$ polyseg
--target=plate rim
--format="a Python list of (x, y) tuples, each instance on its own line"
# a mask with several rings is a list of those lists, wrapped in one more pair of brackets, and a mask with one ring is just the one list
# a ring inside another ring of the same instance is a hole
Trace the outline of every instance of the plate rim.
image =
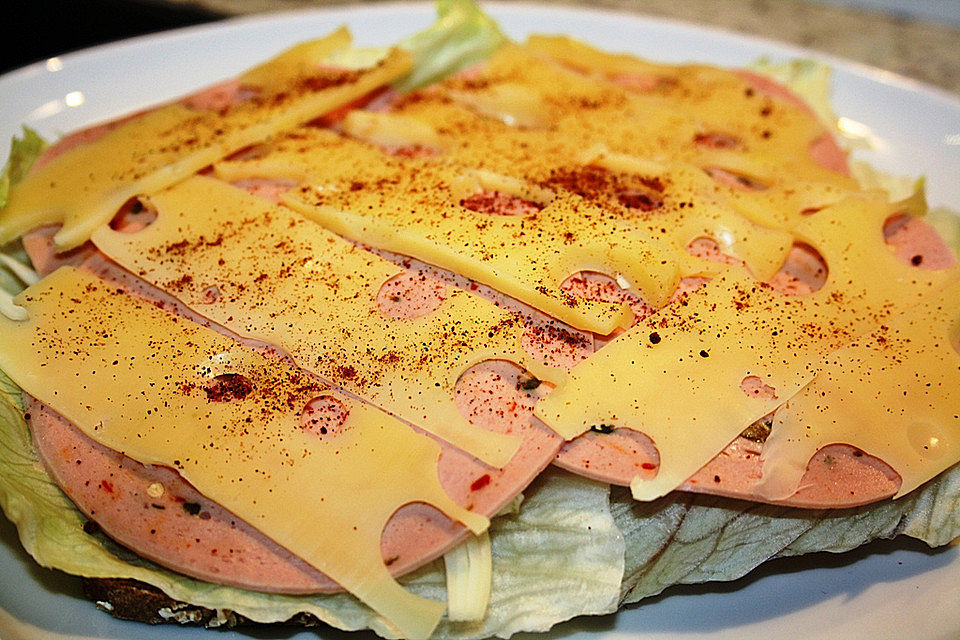
[[(960, 110), (960, 94), (911, 76), (850, 58), (778, 39), (710, 24), (699, 24), (694, 21), (605, 6), (540, 3), (529, 0), (483, 0), (477, 4), (490, 13), (542, 13), (546, 11), (571, 15), (591, 14), (604, 19), (627, 18), (677, 29), (707, 33), (718, 38), (729, 38), (765, 49), (775, 50), (785, 57), (815, 59), (834, 68), (841, 68), (875, 82), (907, 91), (920, 92), (944, 100)], [(201, 37), (217, 32), (234, 30), (238, 27), (317, 16), (325, 18), (341, 13), (365, 13), (378, 14), (391, 11), (432, 11), (435, 4), (429, 0), (390, 0), (368, 4), (357, 4), (344, 0), (337, 0), (334, 4), (272, 10), (261, 12), (229, 15), (217, 20), (123, 38), (67, 51), (0, 73), (0, 87), (11, 81), (46, 71), (46, 60), (57, 57), (64, 65), (77, 64), (90, 57), (100, 55), (108, 50), (134, 48), (150, 43), (160, 44), (182, 38)]]
[[(608, 19), (627, 17), (631, 20), (666, 25), (676, 28), (710, 33), (720, 38), (731, 38), (763, 49), (772, 50), (785, 57), (807, 57), (819, 60), (848, 71), (869, 81), (912, 92), (920, 92), (935, 98), (939, 92), (951, 107), (960, 111), (960, 98), (947, 91), (911, 78), (858, 62), (803, 48), (793, 44), (706, 25), (698, 25), (691, 22), (631, 12), (623, 12), (607, 7), (573, 7), (565, 5), (546, 5), (529, 2), (504, 2), (498, 0), (481, 4), (496, 17), (501, 8), (504, 13), (541, 13), (545, 10), (574, 16), (589, 13)], [(405, 11), (431, 9), (434, 5), (429, 2), (404, 2), (395, 1), (374, 5), (335, 5), (305, 9), (295, 9), (232, 17), (212, 23), (193, 25), (151, 34), (146, 34), (65, 53), (60, 57), (64, 64), (76, 64), (75, 60), (100, 55), (105, 51), (117, 48), (136, 47), (148, 42), (164, 45), (183, 37), (202, 37), (208, 32), (229, 31), (248, 23), (272, 22), (277, 20), (296, 19), (317, 15), (326, 18), (342, 13), (378, 13), (401, 9)], [(0, 78), (0, 92), (4, 88), (9, 77), (22, 72), (45, 71), (45, 61), (41, 60), (4, 74)], [(874, 74), (880, 74), (883, 80), (874, 79)]]

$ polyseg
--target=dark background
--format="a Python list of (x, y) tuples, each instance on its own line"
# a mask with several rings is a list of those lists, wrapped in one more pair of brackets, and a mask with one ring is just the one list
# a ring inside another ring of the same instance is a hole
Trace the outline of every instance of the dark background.
[(33, 62), (79, 49), (132, 36), (217, 20), (223, 16), (199, 8), (175, 6), (156, 0), (16, 0), (5, 8), (7, 18), (6, 41), (0, 63), (0, 74)]

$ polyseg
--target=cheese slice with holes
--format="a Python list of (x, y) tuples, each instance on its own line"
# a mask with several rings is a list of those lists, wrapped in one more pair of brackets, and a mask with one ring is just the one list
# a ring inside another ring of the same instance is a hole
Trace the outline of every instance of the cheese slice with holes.
[(723, 170), (760, 190), (756, 192), (714, 182), (718, 196), (730, 199), (740, 212), (759, 224), (788, 229), (802, 217), (802, 212), (832, 204), (859, 187), (851, 177), (819, 164), (810, 151), (828, 132), (812, 113), (796, 104), (766, 96), (753, 89), (747, 79), (733, 71), (698, 65), (658, 66), (627, 56), (612, 55), (566, 38), (532, 37), (526, 46), (502, 47), (477, 72), (447, 80), (433, 91), (397, 102), (393, 114), (431, 124), (440, 134), (442, 149), (496, 171), (513, 171), (531, 175), (570, 157), (570, 150), (584, 150), (601, 143), (614, 152), (659, 161), (681, 162), (706, 171)]
[(98, 249), (125, 268), (176, 297), (198, 313), (244, 337), (259, 340), (282, 349), (301, 366), (328, 381), (416, 425), (492, 465), (502, 468), (512, 457), (520, 445), (518, 436), (492, 433), (471, 425), (455, 406), (455, 385), (462, 372), (484, 360), (501, 359), (517, 363), (544, 380), (557, 380), (560, 374), (531, 359), (520, 346), (524, 327), (519, 318), (470, 293), (451, 287), (438, 309), (421, 317), (402, 320), (389, 318), (378, 310), (377, 297), (383, 284), (403, 271), (400, 267), (346, 241), (296, 213), (213, 178), (197, 176), (155, 195), (151, 201), (158, 211), (156, 221), (134, 234), (102, 227), (91, 236)]
[[(399, 140), (408, 134), (407, 144), (419, 147), (432, 137), (409, 124), (409, 119), (392, 114), (355, 111), (344, 118), (341, 127), (348, 135), (368, 141), (371, 147), (329, 132), (299, 131), (264, 148), (255, 157), (234, 159), (216, 164), (217, 175), (232, 181), (254, 178), (274, 178), (303, 184), (304, 192), (288, 194), (287, 203), (327, 226), (362, 241), (400, 252), (420, 251), (419, 258), (439, 264), (469, 261), (475, 277), (572, 324), (588, 322), (579, 316), (592, 312), (591, 330), (609, 334), (608, 308), (584, 302), (576, 310), (554, 283), (543, 284), (518, 273), (511, 282), (507, 269), (519, 272), (521, 265), (493, 263), (497, 252), (541, 263), (551, 258), (559, 242), (569, 253), (592, 237), (651, 242), (678, 268), (681, 276), (709, 276), (723, 269), (716, 263), (697, 260), (685, 254), (686, 245), (700, 237), (714, 238), (724, 252), (742, 259), (760, 279), (769, 279), (784, 262), (793, 240), (787, 231), (764, 227), (743, 216), (717, 198), (713, 181), (696, 166), (680, 163), (663, 164), (612, 151), (599, 144), (587, 149), (574, 144), (549, 146), (550, 133), (529, 134), (516, 144), (523, 148), (545, 148), (544, 158), (534, 166), (484, 161), (474, 154), (483, 142), (463, 147), (446, 146), (442, 159), (407, 159), (388, 156), (376, 147), (403, 147)], [(525, 233), (518, 241), (500, 244), (492, 227), (512, 228), (524, 222), (451, 209), (472, 190), (500, 189), (513, 196), (528, 195), (533, 201), (552, 200), (554, 192), (577, 197), (561, 201), (536, 217), (547, 217), (552, 233)], [(467, 219), (462, 224), (481, 227), (486, 251), (471, 250), (459, 238), (431, 227), (434, 219), (450, 220), (456, 211)], [(647, 277), (642, 279), (637, 291), (654, 304), (663, 303), (663, 286)], [(436, 180), (435, 192), (447, 192), (447, 197), (423, 206), (428, 180)], [(631, 266), (612, 262), (592, 267), (607, 269), (610, 276)], [(469, 185), (470, 168), (495, 164), (497, 173), (475, 169), (476, 183)], [(418, 209), (418, 218), (403, 215), (414, 203)], [(490, 157), (498, 158), (498, 150), (490, 149)], [(402, 179), (403, 175), (417, 175), (415, 180)], [(363, 191), (371, 191), (365, 204)], [(565, 271), (553, 277), (571, 275)]]
[[(392, 113), (353, 111), (344, 118), (341, 127), (348, 135), (388, 149), (397, 146), (401, 131), (409, 134), (408, 145), (429, 147), (431, 138), (437, 139), (433, 146), (443, 150), (443, 159), (467, 166), (483, 166), (511, 177), (546, 188), (573, 193), (604, 209), (609, 216), (640, 230), (669, 247), (668, 251), (682, 251), (697, 238), (712, 238), (726, 254), (741, 259), (761, 281), (769, 279), (784, 262), (793, 240), (788, 230), (798, 215), (788, 215), (803, 208), (781, 203), (772, 206), (770, 195), (757, 195), (745, 205), (738, 194), (720, 194), (716, 182), (700, 167), (681, 160), (665, 159), (658, 161), (638, 155), (612, 151), (606, 144), (577, 136), (558, 135), (553, 131), (516, 131), (490, 123), (483, 123), (484, 135), (469, 136), (470, 144), (457, 145), (456, 141), (439, 136), (438, 129), (447, 130), (441, 125), (427, 133), (412, 126), (411, 121), (427, 128), (427, 123)], [(220, 174), (250, 178), (273, 162), (269, 157), (219, 163)], [(688, 260), (683, 266), (683, 276), (708, 275), (718, 270), (718, 265)], [(817, 203), (834, 201), (841, 191), (834, 189), (833, 197)], [(538, 155), (521, 151), (540, 148)], [(759, 206), (762, 202), (764, 215), (753, 209)], [(412, 162), (412, 171), (423, 163)], [(301, 147), (303, 153), (310, 153), (310, 149)]]
[[(660, 454), (660, 468), (654, 480), (635, 479), (631, 486), (635, 498), (648, 501), (669, 493), (710, 460), (748, 426), (770, 412), (812, 380), (820, 368), (823, 357), (937, 292), (955, 276), (952, 270), (937, 272), (917, 270), (899, 261), (883, 240), (883, 223), (896, 209), (878, 194), (860, 194), (816, 214), (795, 230), (803, 241), (820, 251), (830, 270), (823, 288), (806, 296), (786, 296), (735, 270), (713, 280), (679, 304), (674, 304), (649, 317), (571, 370), (569, 379), (536, 405), (535, 414), (558, 431), (586, 429), (596, 425), (623, 426), (642, 432), (652, 439)], [(750, 376), (775, 389), (776, 398), (747, 396), (739, 387)]]
[[(632, 126), (627, 118), (617, 118), (609, 135), (610, 140), (621, 139), (636, 149), (646, 148), (655, 153), (658, 148), (705, 168), (711, 161), (745, 156), (753, 159), (774, 178), (770, 186), (778, 190), (786, 186), (791, 177), (837, 185), (846, 189), (857, 188), (852, 178), (820, 164), (806, 150), (826, 133), (826, 128), (806, 105), (782, 95), (772, 96), (756, 89), (751, 82), (750, 73), (699, 64), (667, 65), (653, 63), (627, 55), (607, 53), (567, 37), (532, 35), (523, 48), (495, 59), (498, 67), (490, 70), (491, 77), (511, 77), (515, 74), (537, 75), (536, 83), (552, 96), (562, 91), (570, 96), (570, 88), (560, 85), (574, 80), (558, 80), (561, 71), (567, 71), (604, 87), (617, 86), (630, 95), (630, 104), (642, 114), (644, 127)], [(583, 103), (590, 85), (585, 84), (578, 96)], [(591, 101), (582, 112), (590, 119)], [(607, 122), (597, 122), (593, 128), (604, 127)], [(544, 58), (554, 63), (553, 68), (544, 62)]]
[[(388, 149), (405, 148), (430, 148), (440, 153), (433, 161), (394, 159), (328, 133), (300, 132), (255, 156), (218, 163), (217, 170), (224, 179), (277, 178), (302, 183), (302, 191), (288, 194), (287, 203), (339, 233), (453, 269), (469, 268), (471, 276), (580, 328), (607, 334), (623, 316), (610, 307), (573, 301), (552, 283), (510, 275), (523, 269), (549, 274), (559, 241), (564, 250), (579, 243), (576, 223), (541, 212), (555, 233), (526, 233), (523, 220), (468, 214), (455, 210), (455, 198), (424, 204), (433, 178), (442, 190), (472, 169), (491, 177), (510, 195), (547, 189), (580, 196), (606, 212), (590, 221), (592, 236), (627, 234), (623, 228), (639, 231), (665, 246), (663, 254), (671, 258), (700, 236), (713, 238), (724, 252), (742, 259), (760, 280), (769, 279), (783, 263), (793, 239), (788, 230), (802, 220), (804, 212), (837, 201), (856, 186), (850, 178), (822, 168), (803, 150), (825, 132), (815, 118), (801, 109), (746, 95), (748, 84), (731, 72), (699, 67), (671, 68), (671, 90), (638, 96), (608, 81), (575, 73), (519, 47), (505, 47), (480, 72), (443, 83), (439, 88), (399, 100), (390, 113), (353, 112), (341, 123), (344, 133)], [(708, 175), (715, 167), (746, 176), (765, 190), (747, 194), (719, 184)], [(716, 275), (719, 265), (685, 259), (678, 262), (679, 277)], [(708, 148), (698, 143), (705, 131), (728, 135), (736, 148)], [(625, 278), (650, 303), (659, 307), (665, 300), (662, 290)], [(464, 224), (480, 230), (457, 234), (449, 229), (457, 215), (466, 216)], [(608, 262), (592, 265), (612, 277), (622, 272)], [(436, 177), (438, 166), (450, 162), (455, 166)], [(506, 242), (494, 229), (506, 229), (511, 235)], [(812, 181), (806, 190), (798, 176)], [(491, 189), (491, 180), (474, 188)], [(402, 178), (417, 173), (417, 181)]]
[[(575, 327), (605, 334), (630, 323), (633, 315), (625, 305), (579, 299), (564, 291), (560, 285), (572, 274), (584, 270), (622, 274), (652, 304), (662, 304), (673, 291), (680, 277), (679, 263), (692, 259), (571, 193), (557, 192), (504, 175), (442, 162), (388, 156), (377, 149), (324, 130), (304, 130), (282, 140), (257, 158), (217, 165), (218, 176), (232, 181), (252, 176), (294, 180), (302, 185), (284, 195), (284, 203), (337, 233), (353, 240), (415, 257), (489, 285)], [(469, 210), (461, 204), (467, 198), (484, 190), (505, 193), (535, 203), (537, 210), (529, 215), (501, 215)]]
[[(30, 317), (21, 323), (0, 317), (0, 365), (22, 389), (53, 408), (93, 439), (142, 463), (172, 467), (204, 494), (326, 574), (378, 612), (409, 638), (428, 638), (446, 606), (412, 595), (393, 580), (381, 559), (380, 538), (385, 523), (400, 506), (412, 502), (429, 503), (478, 533), (486, 529), (488, 520), (457, 505), (442, 491), (437, 468), (440, 449), (436, 442), (377, 409), (334, 391), (280, 360), (268, 358), (223, 335), (158, 309), (153, 303), (124, 294), (89, 274), (65, 266), (15, 298)], [(307, 402), (317, 396), (332, 396), (350, 412), (340, 432), (321, 438), (301, 428), (301, 414)], [(249, 383), (246, 392), (223, 398), (207, 392), (216, 376), (239, 375)]]
[[(548, 184), (576, 192), (678, 251), (685, 251), (694, 240), (705, 238), (714, 240), (722, 253), (741, 260), (758, 280), (767, 281), (781, 268), (793, 244), (792, 234), (774, 225), (764, 226), (741, 214), (717, 194), (715, 182), (698, 166), (678, 161), (655, 165), (645, 158), (611, 151), (603, 145), (597, 145), (562, 164), (558, 162), (536, 178)], [(722, 271), (715, 262), (686, 260), (681, 265), (682, 276), (710, 276)], [(651, 185), (645, 189), (638, 185)]]
[(817, 377), (776, 412), (773, 429), (762, 450), (763, 470), (762, 492), (772, 499), (794, 493), (812, 455), (827, 444), (846, 443), (883, 460), (902, 476), (898, 497), (906, 494), (954, 464), (960, 456), (960, 278), (939, 295), (890, 320), (857, 341), (831, 354)]
[(45, 224), (63, 223), (54, 240), (59, 251), (81, 245), (95, 228), (109, 221), (129, 198), (156, 191), (185, 178), (233, 152), (332, 111), (396, 79), (411, 68), (408, 54), (394, 49), (378, 64), (368, 69), (346, 70), (320, 66), (330, 55), (349, 46), (350, 34), (342, 29), (324, 39), (301, 45), (240, 77), (240, 86), (251, 96), (219, 110), (198, 110), (178, 102), (138, 115), (108, 132), (96, 141), (70, 149), (33, 171), (10, 192), (9, 202), (0, 214), (0, 243), (8, 242), (25, 232)]

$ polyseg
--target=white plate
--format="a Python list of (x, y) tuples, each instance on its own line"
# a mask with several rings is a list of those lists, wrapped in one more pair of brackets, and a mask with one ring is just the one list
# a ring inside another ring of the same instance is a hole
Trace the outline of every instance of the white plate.
[[(930, 552), (910, 541), (894, 541), (842, 556), (821, 555), (771, 563), (751, 577), (734, 583), (670, 590), (666, 595), (612, 616), (561, 625), (552, 636), (599, 640), (640, 636), (654, 638), (902, 638), (960, 638), (960, 552), (955, 548)], [(382, 5), (262, 16), (143, 37), (42, 62), (0, 77), (0, 137), (7, 141), (25, 123), (49, 137), (178, 96), (234, 74), (297, 41), (322, 34), (346, 22), (361, 44), (379, 45), (393, 42), (432, 23), (434, 9), (428, 4)], [(835, 67), (834, 99), (837, 112), (872, 133), (877, 148), (856, 154), (884, 170), (910, 175), (926, 175), (931, 204), (960, 208), (960, 102), (957, 97), (894, 75), (789, 46), (684, 24), (613, 13), (510, 3), (485, 6), (510, 36), (520, 38), (533, 31), (571, 34), (611, 50), (623, 50), (665, 62), (704, 61), (724, 65), (743, 65), (764, 54), (776, 60), (813, 56)], [(187, 638), (227, 640), (255, 637), (316, 637), (315, 632), (279, 631), (215, 633), (196, 629), (156, 628), (113, 620), (81, 598), (77, 581), (36, 567), (19, 546), (12, 525), (0, 517), (0, 638), (14, 639), (106, 637), (120, 639)], [(343, 635), (323, 630), (325, 639)]]

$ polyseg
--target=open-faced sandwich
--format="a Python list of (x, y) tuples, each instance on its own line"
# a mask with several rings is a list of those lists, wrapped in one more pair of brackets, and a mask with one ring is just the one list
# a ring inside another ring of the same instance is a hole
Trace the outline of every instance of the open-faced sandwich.
[(510, 42), (472, 3), (442, 2), (437, 24), (389, 49), (356, 49), (345, 29), (299, 45), (213, 88), (67, 136), (49, 147), (29, 132), (16, 142), (5, 175), (0, 235), (12, 280), (0, 315), (0, 503), (38, 563), (81, 576), (90, 599), (119, 617), (223, 626), (253, 622), (318, 623), (409, 638), (482, 637), (541, 630), (577, 615), (607, 613), (675, 584), (734, 579), (773, 557), (852, 549), (872, 539), (902, 534), (942, 546), (960, 533), (960, 273), (954, 247), (929, 223), (921, 189), (901, 196), (852, 171), (829, 118), (766, 70), (659, 64), (599, 50), (560, 35)]

